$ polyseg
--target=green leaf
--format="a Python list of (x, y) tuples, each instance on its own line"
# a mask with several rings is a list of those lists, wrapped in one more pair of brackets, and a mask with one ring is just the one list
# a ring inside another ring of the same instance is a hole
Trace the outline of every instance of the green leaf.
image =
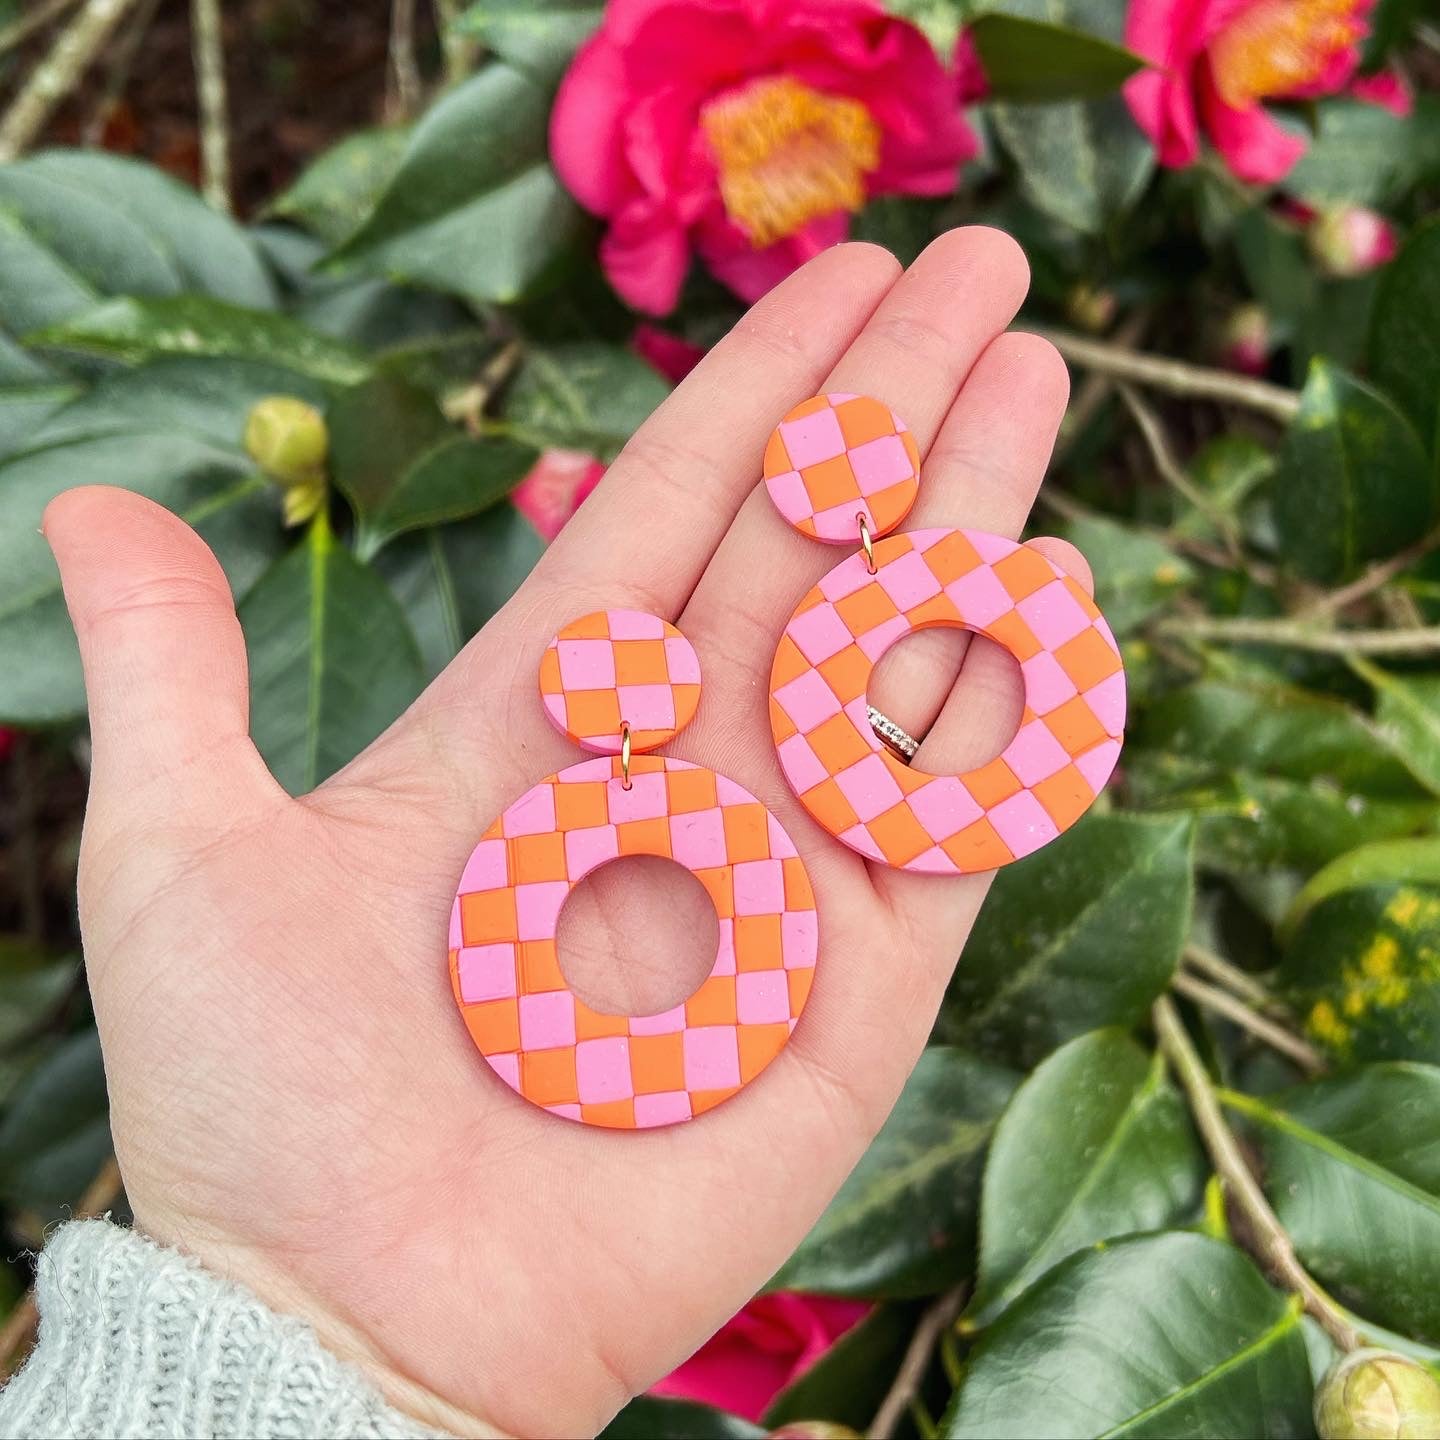
[(1266, 1191), (1304, 1266), (1360, 1313), (1426, 1341), (1440, 1340), (1440, 1145), (1436, 1144), (1435, 1116), (1440, 1113), (1440, 1069), (1430, 1065), (1393, 1063), (1370, 1066), (1351, 1075), (1296, 1088), (1266, 1101), (1230, 1092), (1222, 1098), (1252, 1123), (1264, 1155)]
[(294, 794), (304, 794), (346, 764), (387, 727), (415, 697), (422, 687), (421, 657), (403, 613), (382, 578), (335, 540), (322, 516), (310, 528), (308, 541), (282, 558), (252, 589), (239, 611), (249, 650), (251, 681), (251, 736), (278, 781)]
[(63, 1003), (78, 984), (79, 968), (75, 957), (55, 957), (18, 941), (0, 939), (0, 1101), (4, 1100), (46, 1047), (48, 1040), (43, 1028), (57, 1017)]
[(1373, 686), (1376, 697), (1376, 721), (1378, 726), (1391, 737), (1397, 751), (1406, 755), (1410, 768), (1436, 795), (1440, 795), (1440, 676), (1421, 674), (1400, 675), (1380, 668), (1362, 657), (1351, 658), (1352, 668)]
[(1305, 152), (1285, 179), (1285, 190), (1315, 205), (1353, 205), (1382, 208), (1398, 200), (1420, 180), (1428, 162), (1433, 166), (1436, 116), (1419, 106), (1408, 116), (1398, 116), (1372, 103), (1334, 95), (1317, 106), (1318, 132), (1310, 139)]
[(246, 309), (206, 297), (189, 295), (151, 300), (113, 299), (27, 337), (31, 344), (106, 356), (133, 363), (169, 354), (251, 360), (289, 369), (321, 380), (345, 385), (361, 380), (371, 372), (368, 359), (348, 346), (316, 333), (288, 316)]
[(1245, 1255), (1222, 1241), (1196, 1234), (1172, 1233), (1128, 1239), (1074, 1256), (1047, 1274), (981, 1336), (940, 1430), (949, 1440), (1002, 1440), (1006, 1437), (1162, 1437), (1166, 1440), (1208, 1440), (1216, 1436), (1286, 1437), (1311, 1435), (1311, 1383), (1298, 1306), (1273, 1291)]
[(967, 26), (982, 63), (991, 96), (1001, 101), (1044, 102), (1094, 99), (1117, 91), (1124, 81), (1146, 65), (1146, 61), (1120, 45), (1070, 27), (1017, 15), (994, 12), (978, 14)]
[(479, 302), (515, 300), (532, 286), (581, 235), (581, 212), (561, 188), (546, 159), (549, 92), (506, 64), (495, 62), (444, 95), (416, 126), (398, 169), (368, 220), (330, 258), (326, 265), (342, 265), (450, 291)]
[(291, 185), (270, 204), (267, 214), (294, 221), (332, 246), (340, 244), (359, 228), (395, 175), (409, 140), (409, 127), (391, 126), (352, 133), (314, 159)]
[(1282, 557), (1300, 574), (1323, 583), (1336, 583), (1357, 575), (1369, 561), (1385, 558), (1409, 544), (1430, 527), (1437, 514), (1436, 470), (1428, 461), (1412, 426), (1380, 393), (1321, 358), (1313, 361), (1297, 415), (1287, 430), (1271, 492)]
[(1376, 384), (1388, 393), (1411, 421), (1427, 447), (1440, 447), (1440, 299), (1434, 277), (1440, 270), (1440, 217), (1435, 217), (1414, 229), (1393, 262), (1382, 272), (1373, 310), (1369, 346), (1369, 367)]
[(1163, 1057), (1147, 1055), (1125, 1032), (1108, 1028), (1074, 1039), (1043, 1061), (1015, 1094), (997, 1126), (984, 1174), (979, 1275), (969, 1314), (984, 1325), (1053, 1265), (1080, 1249), (1128, 1233), (1166, 1228), (1183, 1220), (1199, 1203), (1206, 1169), (1182, 1100), (1167, 1079)]
[(1173, 974), (1189, 925), (1193, 888), (1191, 865), (1192, 825), (1188, 817), (1092, 813), (1041, 851), (1000, 871), (951, 984), (941, 1021), (941, 1035), (980, 1053), (1029, 1066), (1073, 1036), (1108, 1025), (1128, 1026), (1139, 1021)]
[(466, 9), (456, 21), (457, 31), (475, 36), (505, 61), (544, 84), (556, 84), (581, 45), (599, 25), (604, 6), (589, 0), (482, 0)]
[(905, 1297), (936, 1293), (968, 1277), (973, 1265), (977, 1193), (983, 1155), (996, 1119), (1015, 1086), (1014, 1074), (948, 1047), (933, 1046), (925, 1051), (888, 1119), (819, 1221), (766, 1288), (870, 1297)]
[(362, 559), (372, 557), (389, 539), (404, 532), (478, 513), (505, 496), (523, 478), (538, 457), (538, 449), (505, 436), (473, 439), (448, 424), (431, 396), (394, 375), (382, 375), (338, 393), (328, 412), (334, 480), (354, 506), (358, 523), (356, 549)]
[(1085, 555), (1095, 574), (1095, 598), (1116, 636), (1126, 636), (1137, 629), (1194, 579), (1193, 566), (1155, 536), (1095, 513), (1067, 522), (1061, 533)]
[(1233, 231), (1236, 250), (1250, 293), (1262, 304), (1273, 327), (1276, 342), (1287, 340), (1315, 307), (1319, 281), (1300, 229), (1279, 219), (1266, 205), (1256, 203), (1242, 213)]
[(0, 1194), (13, 1205), (39, 1210), (47, 1216), (78, 1200), (111, 1152), (105, 1079), (97, 1032), (91, 1028), (64, 1041), (28, 1073), (12, 1093), (0, 1124)]
[(1215, 539), (1217, 532), (1212, 515), (1215, 510), (1237, 517), (1244, 511), (1247, 502), (1273, 473), (1276, 461), (1270, 450), (1251, 436), (1225, 433), (1204, 445), (1191, 460), (1189, 467), (1192, 482), (1211, 500), (1210, 513), (1197, 507), (1188, 507), (1176, 519), (1172, 532), (1178, 537), (1189, 539)]
[(642, 1395), (629, 1402), (600, 1434), (597, 1440), (763, 1440), (767, 1431), (739, 1417), (696, 1403)]
[(508, 503), (503, 501), (471, 519), (403, 536), (383, 549), (374, 561), (406, 614), (419, 645), (427, 678), (437, 675), (515, 592), (543, 551), (543, 543), (534, 528)]

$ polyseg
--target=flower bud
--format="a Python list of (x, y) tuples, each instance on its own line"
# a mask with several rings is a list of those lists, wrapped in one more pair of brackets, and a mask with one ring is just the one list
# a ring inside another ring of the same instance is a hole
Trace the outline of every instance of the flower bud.
[(1366, 1348), (1342, 1356), (1322, 1379), (1314, 1398), (1314, 1419), (1321, 1440), (1425, 1440), (1440, 1435), (1440, 1382), (1422, 1365), (1399, 1353)]
[(1309, 247), (1325, 272), (1338, 277), (1358, 276), (1388, 262), (1396, 254), (1398, 247), (1395, 229), (1386, 218), (1364, 207), (1335, 207), (1323, 212), (1308, 231)]
[(823, 1420), (800, 1420), (786, 1423), (779, 1428), (770, 1432), (771, 1440), (860, 1440), (858, 1433), (845, 1425)]
[(1065, 303), (1066, 312), (1071, 322), (1084, 331), (1097, 334), (1105, 330), (1114, 319), (1118, 306), (1117, 299), (1113, 292), (1081, 283), (1073, 287), (1067, 295)]
[(1263, 374), (1267, 367), (1272, 344), (1269, 317), (1259, 304), (1246, 304), (1236, 307), (1225, 323), (1221, 339), (1221, 363), (1227, 368), (1244, 374), (1257, 375)]
[(323, 473), (328, 451), (328, 432), (323, 415), (313, 406), (295, 397), (274, 394), (259, 400), (248, 415), (244, 436), (244, 446), (247, 452), (270, 476), (283, 485), (312, 485)]

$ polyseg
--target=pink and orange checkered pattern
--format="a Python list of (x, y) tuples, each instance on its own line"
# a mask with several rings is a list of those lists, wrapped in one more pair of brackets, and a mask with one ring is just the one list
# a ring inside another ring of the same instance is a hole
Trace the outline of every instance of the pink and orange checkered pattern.
[(783, 517), (803, 533), (826, 542), (856, 544), (860, 537), (857, 516), (863, 514), (872, 537), (886, 534), (900, 524), (913, 505), (917, 494), (920, 459), (915, 437), (889, 407), (874, 398), (838, 393), (814, 397), (791, 410), (772, 434), (764, 454), (764, 477), (770, 496)]
[[(711, 771), (677, 759), (638, 755), (631, 763), (631, 789), (624, 788), (618, 759), (584, 761), (545, 779), (508, 807), (477, 845), (465, 867), (450, 920), (450, 970), (454, 994), (472, 1038), (497, 1074), (525, 1098), (559, 1115), (612, 1129), (646, 1128), (687, 1120), (723, 1101), (764, 1069), (786, 1043), (809, 994), (819, 939), (810, 880), (792, 842), (775, 817), (743, 787)], [(708, 891), (719, 917), (720, 939), (715, 966), (690, 999), (663, 1014), (629, 1017), (595, 1012), (569, 990), (556, 961), (558, 913), (574, 886), (595, 868), (624, 854), (666, 856), (687, 867)]]
[(632, 749), (639, 753), (665, 744), (694, 717), (700, 694), (700, 665), (693, 646), (673, 625), (656, 616), (632, 610), (610, 610), (592, 613), (565, 626), (542, 654), (539, 683), (545, 712), (557, 728), (583, 748), (604, 754), (620, 753), (622, 721), (630, 724)]
[[(786, 778), (815, 820), (844, 843), (875, 861), (916, 872), (954, 874), (991, 870), (1030, 853), (1076, 822), (1107, 781), (1120, 753), (1126, 707), (1125, 679), (1117, 644), (1101, 613), (1080, 586), (1040, 554), (1004, 538), (978, 531), (932, 529), (898, 534), (875, 546), (876, 574), (858, 553), (835, 567), (801, 602), (783, 634), (772, 669), (770, 710), (773, 734)], [(1026, 705), (1018, 733), (998, 758), (960, 776), (936, 776), (905, 766), (883, 747), (868, 722), (866, 690), (874, 664), (901, 636), (935, 625), (961, 626), (987, 636), (1010, 651), (1022, 668)]]

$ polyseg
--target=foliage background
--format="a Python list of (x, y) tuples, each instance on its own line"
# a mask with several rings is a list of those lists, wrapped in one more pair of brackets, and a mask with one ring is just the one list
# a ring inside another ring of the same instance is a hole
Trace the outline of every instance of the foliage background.
[[(1285, 189), (1314, 207), (1380, 209), (1404, 236), (1396, 259), (1353, 275), (1316, 260), (1313, 231), (1215, 163), (1162, 172), (1113, 90), (1129, 71), (1111, 9), (1081, 0), (1000, 9), (1047, 22), (985, 46), (992, 96), (972, 114), (986, 148), (951, 198), (877, 200), (854, 227), (909, 259), (941, 228), (973, 220), (1003, 226), (1026, 245), (1036, 280), (1024, 323), (1050, 330), (1077, 367), (1076, 397), (1036, 524), (1081, 546), (1127, 656), (1134, 718), (1120, 778), (1080, 827), (998, 878), (920, 1067), (872, 1150), (772, 1287), (877, 1301), (867, 1318), (771, 1404), (762, 1426), (815, 1419), (905, 1433), (1309, 1435), (1312, 1389), (1347, 1330), (1440, 1365), (1440, 590), (1440, 222), (1430, 217), (1440, 181), (1440, 38), (1415, 6), (1384, 0), (1367, 61), (1400, 59), (1420, 90), (1408, 118), (1339, 95), (1307, 107), (1312, 145)], [(226, 565), (251, 650), (254, 738), (285, 785), (307, 790), (369, 743), (514, 590), (542, 543), (506, 497), (544, 452), (557, 447), (611, 459), (668, 388), (630, 346), (636, 318), (614, 298), (596, 262), (596, 232), (549, 168), (545, 126), (556, 82), (599, 6), (482, 0), (421, 43), (422, 115), (346, 135), (241, 223), (152, 165), (97, 149), (42, 148), (0, 167), (0, 721), (10, 728), (0, 801), (0, 1199), (12, 1254), (79, 1203), (115, 1200), (102, 1073), (71, 909), (86, 752), (80, 667), (38, 517), (47, 499), (81, 477), (142, 490), (196, 524)], [(323, 411), (330, 440), (311, 522), (285, 526), (283, 486), (245, 448), (253, 406), (280, 393)], [(611, 1428), (614, 1436), (760, 1434), (749, 1422), (680, 1402), (640, 1399)], [(697, 269), (668, 327), (702, 346), (733, 324), (742, 307)], [(1237, 311), (1264, 324), (1267, 378), (1255, 383), (1220, 368)], [(29, 1335), (23, 1258), (0, 1273), (10, 1361)], [(966, 15), (959, 0), (907, 0), (905, 8), (946, 50)], [(1252, 1169), (1273, 1207), (1273, 1232), (1243, 1192)], [(1305, 1315), (1293, 1292), (1310, 1277), (1326, 1290)]]

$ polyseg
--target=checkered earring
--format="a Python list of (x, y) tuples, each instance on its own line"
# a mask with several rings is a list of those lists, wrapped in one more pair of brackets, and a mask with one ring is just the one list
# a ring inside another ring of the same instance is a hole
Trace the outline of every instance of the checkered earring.
[[(508, 807), (483, 836), (464, 867), (450, 917), (449, 964), (453, 992), (469, 1033), (495, 1073), (527, 1100), (565, 1118), (615, 1129), (648, 1128), (690, 1119), (726, 1099), (761, 1072), (785, 1044), (809, 995), (819, 939), (810, 879), (792, 841), (774, 815), (738, 783), (686, 761), (641, 753), (669, 742), (695, 715), (700, 693), (699, 659), (690, 643), (669, 623), (640, 611), (610, 610), (577, 619), (552, 639), (541, 660), (540, 685), (544, 710), (563, 735), (602, 757), (572, 765), (541, 781)], [(560, 909), (579, 881), (607, 862), (626, 855), (660, 855), (687, 867), (707, 890), (718, 916), (720, 944), (710, 975), (687, 1001), (665, 1012), (644, 1016), (610, 1015), (593, 1010), (571, 991), (557, 964), (556, 937)]]
[[(952, 875), (990, 870), (1032, 853), (1074, 823), (1092, 803), (1119, 759), (1126, 706), (1125, 672), (1113, 634), (1095, 604), (1075, 581), (1035, 551), (984, 531), (940, 528), (908, 532), (875, 542), (904, 521), (918, 493), (919, 453), (913, 435), (888, 406), (867, 397), (831, 393), (813, 398), (794, 408), (773, 432), (764, 455), (764, 481), (786, 521), (814, 539), (860, 546), (804, 597), (785, 628), (773, 663), (770, 690), (771, 728), (785, 778), (816, 822), (848, 846), (880, 864), (923, 873)], [(962, 775), (931, 775), (908, 765), (917, 743), (866, 703), (873, 665), (901, 637), (931, 626), (960, 627), (988, 637), (1008, 650), (1021, 666), (1026, 702), (1019, 730), (999, 757)]]

